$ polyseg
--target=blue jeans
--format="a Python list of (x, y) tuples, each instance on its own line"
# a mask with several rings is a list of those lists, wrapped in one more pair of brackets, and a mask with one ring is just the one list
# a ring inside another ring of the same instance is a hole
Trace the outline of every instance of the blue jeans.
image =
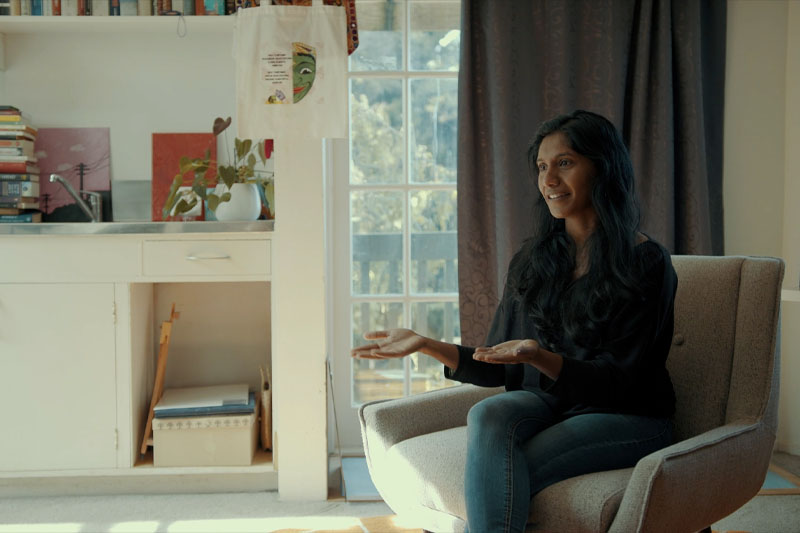
[(468, 415), (468, 442), (465, 478), (465, 492), (467, 516), (467, 530), (476, 533), (524, 531), (528, 516), (531, 497), (546, 487), (567, 478), (589, 473), (632, 467), (643, 457), (670, 444), (672, 439), (672, 425), (670, 419), (621, 414), (595, 413), (578, 415), (565, 419), (553, 410), (533, 392), (520, 390), (497, 394), (474, 405)]

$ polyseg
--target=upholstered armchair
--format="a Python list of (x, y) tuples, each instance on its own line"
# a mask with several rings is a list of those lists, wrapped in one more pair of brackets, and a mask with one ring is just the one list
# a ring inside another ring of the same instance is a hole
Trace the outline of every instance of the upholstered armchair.
[[(527, 530), (555, 532), (693, 532), (702, 530), (738, 509), (758, 492), (768, 469), (776, 433), (779, 373), (779, 316), (783, 261), (774, 258), (738, 257), (675, 256), (672, 260), (679, 277), (673, 345), (667, 362), (677, 395), (675, 444), (643, 458), (634, 468), (602, 472), (572, 478), (548, 487), (533, 497)], [(463, 531), (466, 513), (463, 494), (467, 414), (472, 404), (502, 389), (482, 389), (468, 384), (401, 399), (366, 403), (359, 412), (366, 457), (372, 479), (385, 501), (395, 512), (415, 526), (438, 532)]]

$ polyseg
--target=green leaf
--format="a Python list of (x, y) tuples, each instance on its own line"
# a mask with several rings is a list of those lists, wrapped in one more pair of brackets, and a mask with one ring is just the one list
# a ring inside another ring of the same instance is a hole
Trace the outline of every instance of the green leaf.
[(237, 158), (240, 159), (244, 158), (250, 151), (252, 146), (252, 140), (246, 139), (247, 140), (240, 141), (242, 145), (237, 145)]
[(179, 163), (179, 166), (181, 174), (183, 174), (190, 170), (191, 170), (192, 166), (193, 166), (192, 161), (189, 157), (185, 156), (181, 156)]
[(221, 166), (218, 170), (219, 175), (223, 182), (230, 188), (231, 188), (236, 178), (236, 172), (233, 166)]
[(196, 194), (201, 198), (206, 199), (207, 193), (207, 188), (204, 180), (202, 180), (193, 182), (192, 190)]
[(264, 140), (260, 140), (258, 144), (258, 154), (262, 165), (265, 165), (266, 163), (265, 142)]
[(221, 201), (220, 197), (212, 193), (213, 194), (209, 194), (207, 200), (209, 209), (212, 211), (216, 211), (217, 208)]
[(189, 211), (196, 206), (198, 200), (194, 199), (190, 202), (187, 202), (185, 199), (181, 198), (177, 205), (175, 209), (176, 213), (180, 214), (185, 213)]
[(230, 201), (231, 197), (231, 193), (229, 192), (225, 192), (220, 198), (221, 201), (224, 202)]

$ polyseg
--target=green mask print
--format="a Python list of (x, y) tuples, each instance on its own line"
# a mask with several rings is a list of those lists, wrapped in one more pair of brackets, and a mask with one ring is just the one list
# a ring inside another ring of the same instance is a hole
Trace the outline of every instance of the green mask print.
[(315, 79), (316, 71), (316, 52), (314, 47), (302, 43), (296, 42), (293, 45), (293, 99), (294, 103), (301, 101), (307, 94), (311, 88)]

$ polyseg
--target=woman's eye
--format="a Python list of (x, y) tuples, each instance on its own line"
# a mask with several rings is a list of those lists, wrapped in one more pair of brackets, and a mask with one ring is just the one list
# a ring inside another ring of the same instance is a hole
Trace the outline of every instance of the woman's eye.
[(559, 165), (563, 167), (569, 165), (569, 160), (561, 160), (559, 163)]
[(539, 172), (545, 172), (546, 170), (546, 166), (542, 164), (543, 165), (539, 165), (538, 170), (539, 168)]

